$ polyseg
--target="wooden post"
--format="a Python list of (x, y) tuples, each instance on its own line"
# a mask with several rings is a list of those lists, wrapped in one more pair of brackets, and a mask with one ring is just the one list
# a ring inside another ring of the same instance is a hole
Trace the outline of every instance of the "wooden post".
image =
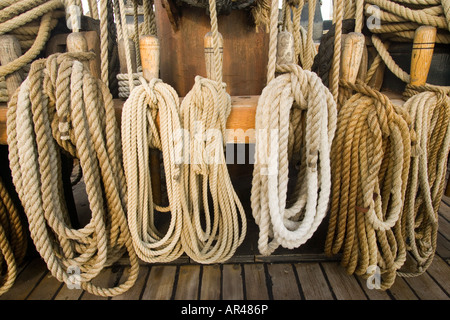
[[(150, 35), (140, 36), (139, 45), (141, 58), (141, 62), (143, 73), (143, 77), (148, 81), (155, 78), (159, 78), (159, 63), (160, 59), (159, 52), (160, 47), (158, 38)], [(160, 155), (160, 151), (156, 149), (150, 149), (150, 170), (152, 189), (153, 202), (158, 205), (161, 205), (162, 201), (161, 190), (161, 178)]]
[[(214, 79), (215, 75), (214, 56), (213, 37), (211, 32), (208, 32), (204, 37), (204, 49), (206, 68), (207, 78), (215, 80), (220, 80), (218, 79)], [(222, 34), (218, 33), (218, 43), (220, 55), (221, 63), (222, 66), (223, 64), (223, 39)]]
[(365, 39), (363, 33), (350, 32), (345, 38), (342, 50), (341, 63), (340, 71), (341, 73), (340, 77), (348, 82), (355, 83), (358, 73), (362, 59), (365, 45)]
[[(67, 45), (67, 51), (72, 53), (79, 52), (88, 52), (88, 47), (87, 42), (83, 34), (79, 32), (71, 32), (67, 37), (66, 43)], [(90, 66), (88, 61), (83, 61), (83, 65), (87, 70), (91, 70)]]
[(427, 79), (428, 74), (430, 67), (434, 49), (436, 34), (436, 28), (431, 26), (421, 26), (416, 29), (412, 51), (411, 59), (410, 80), (410, 84), (419, 86), (425, 84)]
[[(0, 65), (6, 65), (13, 61), (22, 55), (21, 50), (20, 44), (18, 40), (15, 36), (11, 35), (0, 35)], [(19, 70), (6, 76), (6, 84), (9, 98), (10, 98), (23, 81), (23, 71)]]
[(295, 62), (295, 58), (294, 39), (293, 35), (289, 32), (285, 31), (278, 32), (277, 43), (277, 53), (276, 60), (278, 65), (285, 64), (290, 64)]
[[(412, 51), (411, 59), (410, 80), (410, 84), (419, 86), (425, 84), (427, 79), (429, 70), (431, 64), (434, 48), (437, 28), (429, 26), (422, 26), (417, 28), (415, 33)], [(445, 190), (445, 196), (450, 196), (450, 179), (449, 177)]]

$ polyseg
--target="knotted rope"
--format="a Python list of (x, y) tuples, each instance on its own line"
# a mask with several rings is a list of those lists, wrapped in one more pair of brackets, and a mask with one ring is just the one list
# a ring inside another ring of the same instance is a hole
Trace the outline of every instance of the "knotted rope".
[[(287, 248), (295, 248), (306, 242), (313, 234), (326, 214), (328, 204), (331, 178), (329, 156), (336, 125), (336, 105), (331, 94), (317, 75), (294, 64), (278, 65), (277, 71), (284, 73), (274, 79), (274, 68), (269, 62), (275, 63), (276, 49), (272, 49), (277, 36), (277, 2), (272, 0), (268, 76), (268, 83), (259, 98), (256, 115), (255, 129), (257, 137), (255, 145), (255, 159), (251, 195), (252, 214), (260, 229), (258, 247), (261, 254), (268, 255), (281, 245)], [(299, 162), (299, 171), (290, 205), (286, 204), (288, 184), (289, 162), (293, 159)]]
[(27, 239), (23, 225), (20, 219), (18, 211), (7, 190), (2, 179), (0, 179), (0, 262), (0, 291), (0, 296), (9, 290), (14, 284), (17, 274), (17, 267), (23, 260), (25, 256), (27, 247)]
[[(149, 262), (169, 262), (179, 257), (184, 252), (181, 243), (181, 234), (183, 227), (182, 189), (180, 181), (180, 166), (182, 146), (181, 127), (179, 117), (179, 99), (177, 94), (171, 86), (157, 79), (152, 79), (149, 84), (141, 77), (141, 85), (134, 89), (125, 103), (122, 113), (122, 145), (124, 157), (124, 166), (128, 189), (128, 222), (134, 246), (139, 257), (143, 260)], [(166, 178), (169, 208), (161, 208), (153, 203), (149, 165), (149, 147), (162, 150)], [(170, 224), (166, 232), (159, 231), (156, 224), (154, 210), (162, 212), (170, 211)], [(156, 116), (159, 112), (160, 122), (160, 132), (158, 132), (156, 124)]]
[[(53, 54), (46, 59), (40, 59), (33, 63), (28, 77), (16, 92), (9, 104), (8, 113), (8, 132), (9, 158), (14, 183), (28, 219), (31, 237), (53, 276), (66, 284), (79, 285), (90, 293), (103, 296), (111, 296), (123, 293), (134, 284), (139, 269), (138, 260), (134, 251), (126, 220), (126, 185), (121, 162), (120, 141), (111, 94), (105, 84), (92, 76), (82, 63), (94, 57), (93, 53), (65, 54)], [(66, 152), (78, 159), (83, 172), (92, 217), (88, 224), (78, 230), (71, 227), (62, 191), (60, 152)], [(102, 288), (93, 283), (102, 270), (122, 257), (127, 251), (131, 266), (128, 280), (112, 288)]]
[(328, 254), (336, 254), (342, 249), (342, 264), (349, 274), (355, 273), (367, 277), (373, 275), (378, 267), (383, 275), (380, 289), (387, 289), (393, 284), (397, 271), (403, 264), (406, 258), (405, 237), (402, 221), (403, 200), (405, 195), (411, 156), (410, 118), (406, 111), (393, 105), (387, 97), (363, 84), (354, 84), (341, 80), (340, 85), (357, 92), (341, 106), (338, 115), (336, 134), (331, 151), (332, 177), (331, 205), (328, 232), (324, 251)]

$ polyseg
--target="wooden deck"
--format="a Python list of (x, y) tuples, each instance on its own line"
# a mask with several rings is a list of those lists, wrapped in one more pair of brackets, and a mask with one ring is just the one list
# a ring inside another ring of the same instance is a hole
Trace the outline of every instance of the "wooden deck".
[[(346, 274), (339, 262), (322, 259), (312, 260), (308, 254), (295, 256), (280, 255), (279, 262), (268, 262), (255, 257), (251, 263), (248, 256), (240, 263), (238, 255), (234, 262), (218, 265), (199, 265), (183, 259), (171, 264), (158, 265), (142, 264), (136, 284), (126, 293), (108, 300), (450, 300), (450, 198), (444, 196), (440, 209), (438, 246), (435, 258), (429, 269), (419, 277), (411, 278), (398, 277), (394, 285), (387, 291), (369, 290), (364, 279)], [(47, 269), (45, 263), (39, 258), (34, 258), (23, 265), (14, 285), (0, 300), (106, 300), (107, 298), (97, 297), (81, 290), (71, 289), (56, 280)], [(128, 270), (125, 266), (117, 265), (104, 270), (97, 280), (98, 284), (111, 286), (122, 281)]]

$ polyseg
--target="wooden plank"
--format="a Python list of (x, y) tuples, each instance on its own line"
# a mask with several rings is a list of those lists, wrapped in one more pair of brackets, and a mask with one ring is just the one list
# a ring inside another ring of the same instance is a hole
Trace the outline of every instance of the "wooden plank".
[(450, 221), (450, 206), (446, 203), (443, 201), (442, 200), (439, 209), (439, 215), (446, 219), (448, 221)]
[[(118, 296), (112, 297), (112, 300), (139, 300), (142, 292), (146, 283), (147, 278), (149, 271), (149, 266), (140, 266), (138, 276), (134, 285), (128, 290), (124, 293)], [(129, 268), (126, 268), (122, 275), (119, 283), (123, 283), (128, 279), (129, 273)]]
[(223, 300), (241, 300), (244, 298), (243, 287), (243, 283), (241, 266), (238, 264), (224, 264), (223, 267), (223, 285), (222, 294)]
[(46, 265), (44, 261), (40, 258), (36, 258), (31, 261), (17, 277), (15, 282), (11, 288), (7, 292), (0, 296), (0, 300), (25, 300), (26, 298), (48, 270)]
[(450, 300), (446, 293), (442, 290), (430, 276), (426, 273), (419, 276), (410, 278), (405, 278), (406, 281), (411, 287), (421, 300)]
[(272, 292), (274, 300), (297, 300), (301, 299), (300, 293), (297, 284), (292, 264), (282, 264), (268, 264), (268, 270), (271, 278), (272, 284)]
[(404, 278), (400, 277), (397, 277), (394, 283), (389, 289), (390, 294), (397, 300), (417, 300), (418, 298), (416, 294), (414, 293), (406, 282)]
[(355, 277), (346, 273), (344, 268), (341, 267), (338, 263), (332, 262), (324, 262), (322, 264), (325, 270), (328, 279), (335, 295), (338, 300), (368, 300), (358, 283)]
[(159, 265), (155, 266), (152, 266), (150, 272), (144, 291), (141, 298), (143, 300), (167, 300), (171, 299), (175, 280), (176, 272), (177, 267), (172, 265)]
[(442, 287), (447, 294), (450, 294), (450, 267), (443, 259), (438, 256), (435, 256), (432, 262), (427, 271), (432, 278)]
[(84, 292), (84, 290), (83, 289), (69, 288), (67, 285), (63, 284), (57, 294), (55, 295), (54, 300), (78, 300)]
[[(106, 288), (114, 287), (117, 284), (120, 273), (112, 270), (114, 269), (110, 267), (103, 270), (101, 272), (97, 277), (93, 279), (92, 283), (98, 286)], [(85, 290), (82, 296), (81, 295), (81, 300), (107, 300), (110, 298), (106, 297), (100, 296), (89, 293)]]
[(52, 300), (52, 299), (63, 284), (59, 281), (49, 272), (44, 276), (27, 298), (27, 300)]
[(176, 290), (175, 295), (175, 300), (197, 300), (198, 298), (199, 279), (200, 271), (200, 265), (184, 265), (180, 267), (180, 268)]
[(361, 277), (357, 277), (357, 279), (364, 291), (367, 296), (368, 296), (369, 300), (392, 300), (387, 291), (380, 290), (374, 289), (370, 289), (367, 285), (366, 280)]
[(221, 291), (221, 271), (219, 265), (206, 265), (202, 267), (202, 282), (200, 292), (200, 300), (219, 300)]
[(259, 264), (245, 264), (244, 267), (245, 280), (246, 298), (248, 300), (268, 300), (269, 298), (266, 279), (266, 275), (263, 264), (257, 263)]
[(450, 222), (445, 219), (441, 216), (439, 216), (438, 221), (438, 232), (444, 236), (447, 240), (450, 240)]
[(450, 241), (447, 240), (442, 234), (438, 233), (437, 238), (437, 245), (436, 252), (441, 258), (446, 259), (450, 259)]
[(297, 263), (293, 265), (296, 269), (299, 280), (306, 300), (332, 300), (334, 299), (331, 291), (320, 267), (319, 263)]

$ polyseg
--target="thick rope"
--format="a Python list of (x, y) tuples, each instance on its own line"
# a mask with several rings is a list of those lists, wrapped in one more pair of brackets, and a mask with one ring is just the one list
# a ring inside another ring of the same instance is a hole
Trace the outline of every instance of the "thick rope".
[(410, 264), (405, 262), (405, 268), (400, 270), (399, 275), (406, 277), (416, 276), (425, 272), (432, 262), (436, 251), (437, 243), (438, 219), (438, 211), (444, 190), (445, 177), (447, 168), (447, 161), (450, 148), (450, 108), (449, 87), (437, 87), (424, 86), (420, 88), (409, 88), (418, 90), (418, 93), (407, 100), (404, 106), (412, 117), (412, 125), (418, 139), (413, 146), (409, 178), (406, 193), (403, 222), (406, 232), (406, 239), (407, 249), (414, 261)]
[[(92, 53), (76, 54), (53, 54), (46, 59), (37, 60), (32, 64), (29, 76), (16, 92), (8, 106), (8, 133), (9, 159), (14, 183), (28, 219), (31, 238), (52, 274), (59, 281), (74, 285), (78, 284), (85, 290), (95, 295), (112, 296), (123, 293), (133, 285), (137, 277), (139, 267), (126, 220), (126, 185), (122, 166), (119, 131), (117, 127), (112, 98), (107, 87), (86, 70), (82, 62), (94, 57)], [(90, 222), (79, 230), (71, 227), (64, 199), (60, 166), (60, 156), (61, 148), (79, 160), (83, 173), (92, 216)], [(92, 283), (102, 270), (122, 257), (126, 251), (132, 265), (127, 281), (111, 288), (100, 287)], [(79, 276), (75, 278), (70, 273), (79, 270)]]
[[(329, 155), (336, 124), (336, 105), (331, 94), (315, 73), (304, 70), (294, 65), (283, 65), (278, 67), (280, 72), (288, 72), (277, 77), (264, 89), (258, 102), (255, 127), (257, 135), (255, 147), (255, 166), (253, 174), (251, 201), (254, 218), (260, 229), (258, 247), (261, 254), (269, 255), (280, 245), (291, 249), (300, 246), (310, 238), (326, 215), (329, 197), (331, 177)], [(296, 158), (300, 165), (294, 194), (287, 205), (286, 203), (288, 182), (289, 161)]]
[(379, 268), (382, 276), (381, 289), (387, 289), (393, 284), (397, 271), (403, 264), (406, 258), (405, 235), (401, 224), (404, 197), (406, 190), (411, 153), (410, 122), (409, 116), (405, 110), (394, 107), (387, 97), (365, 85), (359, 84), (355, 85), (341, 80), (341, 85), (357, 92), (340, 107), (337, 124), (337, 129), (331, 152), (332, 173), (332, 192), (329, 225), (326, 239), (325, 252), (330, 255), (343, 251), (341, 263), (349, 273), (369, 277)]
[(9, 290), (13, 285), (17, 276), (17, 268), (23, 260), (25, 256), (27, 247), (27, 239), (22, 221), (20, 219), (18, 211), (7, 190), (2, 179), (0, 179), (0, 262), (0, 296)]

